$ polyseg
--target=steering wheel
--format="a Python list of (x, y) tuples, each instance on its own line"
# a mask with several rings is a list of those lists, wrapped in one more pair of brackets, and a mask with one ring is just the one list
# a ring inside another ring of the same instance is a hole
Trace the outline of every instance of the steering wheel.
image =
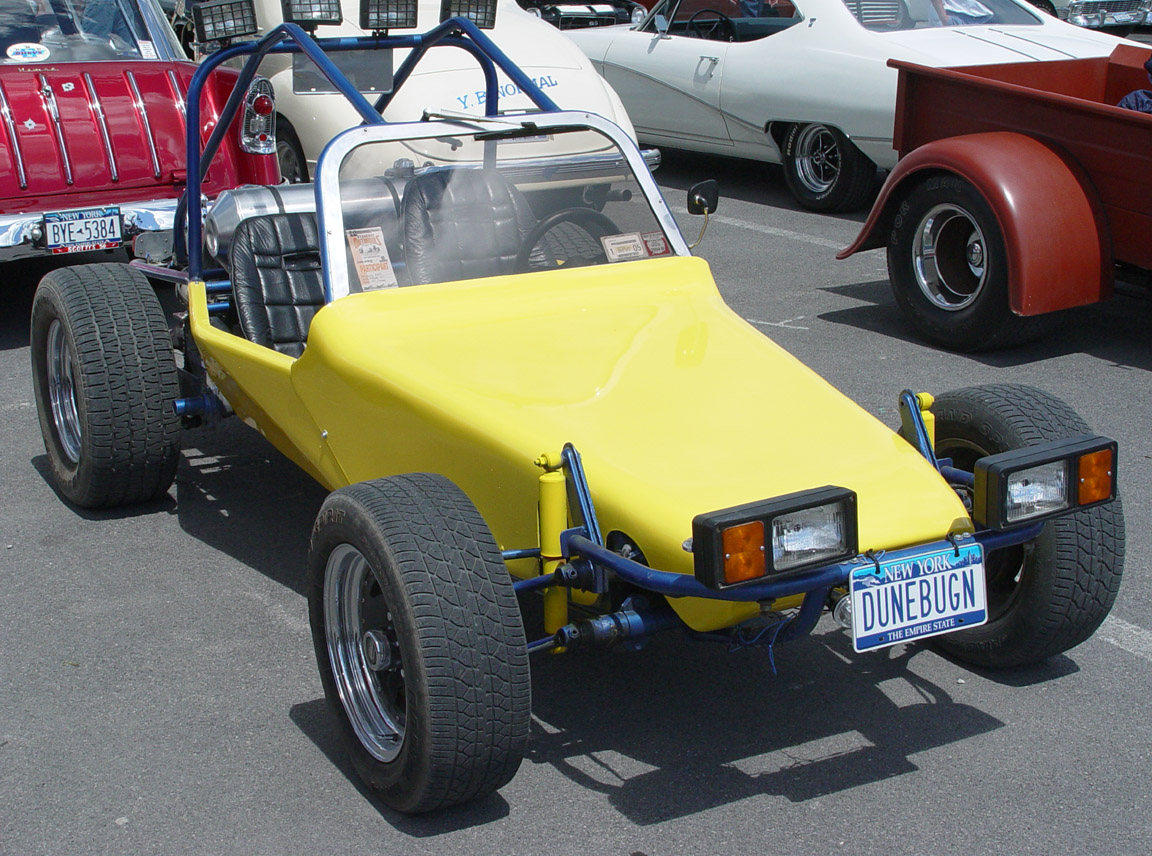
[(594, 209), (583, 207), (574, 207), (557, 211), (540, 221), (526, 236), (516, 257), (514, 270), (520, 274), (533, 270), (533, 253), (545, 236), (568, 223), (572, 228), (561, 230), (548, 243), (546, 249), (552, 262), (560, 261), (567, 267), (606, 263), (607, 257), (598, 239), (611, 235), (619, 234), (621, 230), (609, 217)]
[[(685, 33), (690, 34), (695, 32), (699, 38), (712, 40), (729, 41), (736, 41), (736, 29), (732, 19), (719, 10), (708, 8), (703, 8), (698, 10), (690, 16), (685, 25)], [(706, 29), (697, 24), (697, 19), (706, 15), (716, 16)]]

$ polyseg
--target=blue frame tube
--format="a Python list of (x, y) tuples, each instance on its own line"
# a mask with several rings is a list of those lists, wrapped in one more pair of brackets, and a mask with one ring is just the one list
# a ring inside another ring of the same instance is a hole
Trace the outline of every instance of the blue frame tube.
[[(815, 609), (817, 618), (831, 588), (847, 585), (851, 572), (869, 563), (870, 559), (860, 556), (850, 560), (776, 579), (719, 590), (706, 587), (692, 575), (656, 570), (628, 559), (590, 540), (578, 528), (562, 532), (561, 545), (565, 558), (578, 555), (612, 571), (622, 580), (641, 589), (669, 597), (688, 597), (743, 602), (759, 602), (802, 594), (808, 595), (800, 610)], [(1037, 537), (1045, 526), (1043, 521), (1001, 532), (988, 531), (978, 533), (972, 538), (988, 552), (1024, 543)], [(943, 540), (887, 553), (885, 559), (898, 559), (904, 556), (912, 557), (929, 549), (945, 549), (963, 543)], [(822, 591), (823, 595), (810, 605), (808, 600)]]
[(514, 590), (517, 594), (542, 589), (559, 583), (557, 575), (553, 574), (542, 575), (514, 580), (513, 585)]

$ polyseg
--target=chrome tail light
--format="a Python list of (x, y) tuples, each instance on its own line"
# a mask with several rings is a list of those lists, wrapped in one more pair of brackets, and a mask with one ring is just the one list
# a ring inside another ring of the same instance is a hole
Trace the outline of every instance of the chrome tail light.
[(275, 123), (275, 97), (272, 83), (267, 78), (256, 78), (250, 86), (245, 99), (240, 131), (240, 147), (245, 153), (263, 155), (274, 154), (276, 150)]

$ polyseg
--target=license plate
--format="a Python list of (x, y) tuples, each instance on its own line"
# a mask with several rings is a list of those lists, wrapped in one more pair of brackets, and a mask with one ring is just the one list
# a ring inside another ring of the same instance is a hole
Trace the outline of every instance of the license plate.
[(853, 636), (855, 651), (865, 651), (981, 625), (987, 621), (986, 590), (982, 549), (978, 543), (902, 555), (854, 570), (850, 579)]
[(81, 252), (115, 248), (120, 246), (122, 241), (120, 209), (116, 206), (103, 207), (44, 213), (43, 230), (47, 249), (54, 254)]
[(1128, 12), (1115, 12), (1111, 14), (1115, 23), (1122, 24), (1136, 21), (1139, 16), (1140, 18), (1140, 13)]

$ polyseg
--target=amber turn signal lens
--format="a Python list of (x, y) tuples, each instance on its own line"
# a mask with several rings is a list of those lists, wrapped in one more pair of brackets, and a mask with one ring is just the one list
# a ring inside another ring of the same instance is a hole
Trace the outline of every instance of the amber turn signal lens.
[(766, 572), (765, 527), (763, 521), (753, 521), (725, 529), (722, 533), (722, 542), (724, 558), (724, 575), (726, 584), (732, 584), (764, 576)]
[(1078, 505), (1086, 505), (1108, 499), (1113, 493), (1113, 458), (1111, 449), (1108, 448), (1080, 456), (1079, 464)]

